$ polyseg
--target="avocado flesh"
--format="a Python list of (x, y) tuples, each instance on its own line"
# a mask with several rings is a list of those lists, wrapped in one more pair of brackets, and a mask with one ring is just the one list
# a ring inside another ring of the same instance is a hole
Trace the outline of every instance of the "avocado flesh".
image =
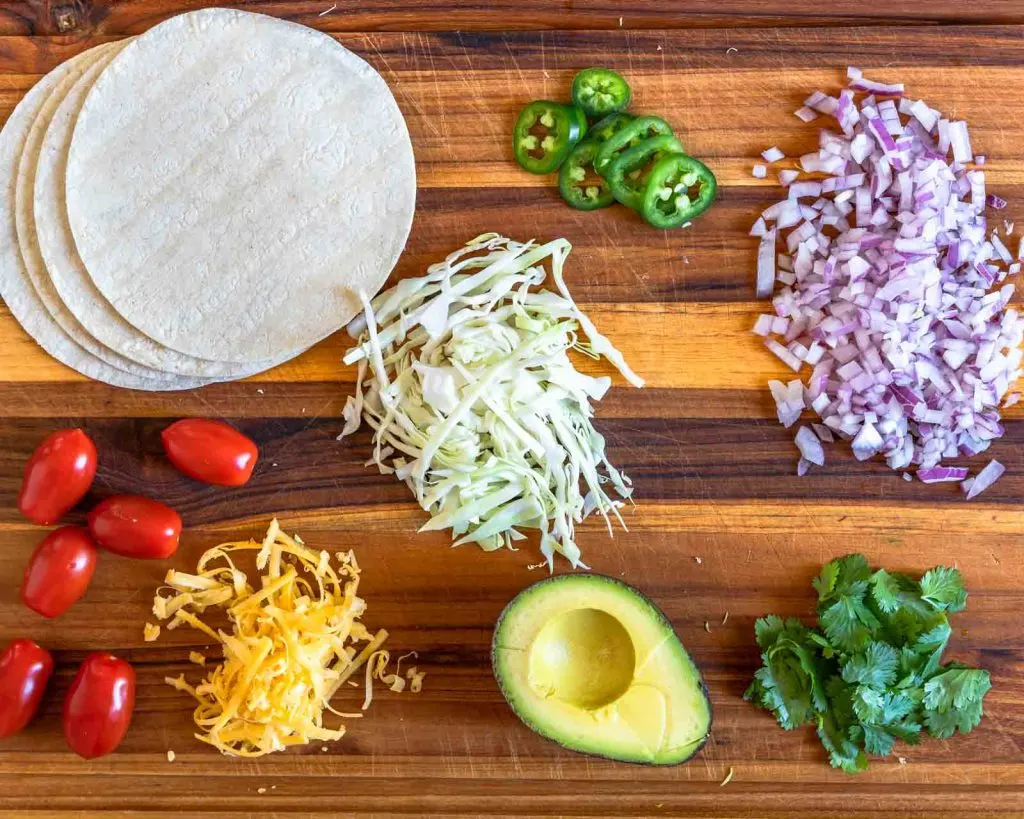
[(704, 745), (711, 727), (711, 708), (701, 676), (662, 611), (636, 590), (612, 578), (589, 574), (574, 574), (545, 579), (521, 592), (506, 608), (496, 625), (492, 653), (495, 677), (513, 710), (531, 729), (569, 749), (621, 761), (663, 765), (684, 763)]

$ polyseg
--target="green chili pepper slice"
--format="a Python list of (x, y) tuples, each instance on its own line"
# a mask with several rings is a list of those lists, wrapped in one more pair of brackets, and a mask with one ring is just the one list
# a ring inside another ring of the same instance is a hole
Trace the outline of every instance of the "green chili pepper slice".
[(588, 132), (587, 139), (600, 143), (608, 140), (636, 118), (633, 115), (625, 113), (619, 112), (607, 116), (595, 123)]
[(650, 173), (641, 208), (642, 217), (653, 227), (667, 229), (679, 227), (705, 212), (713, 202), (717, 189), (717, 181), (712, 171), (700, 161), (680, 153), (668, 155), (659, 160)]
[(589, 134), (588, 119), (586, 114), (582, 109), (575, 105), (570, 105), (569, 108), (580, 130), (579, 141)]
[(607, 181), (593, 170), (593, 161), (600, 147), (600, 143), (588, 139), (576, 146), (559, 170), (559, 190), (564, 200), (572, 207), (579, 210), (590, 211), (609, 206), (616, 201)]
[(521, 111), (514, 127), (513, 146), (515, 159), (525, 170), (537, 174), (555, 172), (586, 132), (586, 121), (584, 113), (580, 109), (554, 102), (542, 101), (531, 102)]
[(603, 144), (594, 162), (595, 169), (602, 175), (606, 174), (611, 164), (621, 152), (636, 145), (642, 141), (660, 135), (671, 135), (672, 131), (670, 126), (661, 118), (654, 116), (640, 116), (635, 119), (610, 136)]
[(664, 157), (670, 154), (682, 154), (682, 145), (673, 135), (660, 135), (642, 141), (625, 151), (613, 162), (605, 175), (615, 199), (634, 210), (639, 210), (643, 204), (645, 193), (652, 168)]
[(616, 72), (606, 68), (594, 67), (585, 69), (576, 74), (572, 86), (572, 101), (590, 116), (599, 117), (623, 110), (629, 103), (631, 96), (631, 89), (623, 77)]

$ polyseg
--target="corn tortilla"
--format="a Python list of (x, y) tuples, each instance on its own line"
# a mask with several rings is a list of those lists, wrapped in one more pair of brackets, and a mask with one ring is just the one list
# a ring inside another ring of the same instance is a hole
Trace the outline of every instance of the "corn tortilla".
[[(33, 193), (33, 215), (39, 250), (45, 265), (45, 275), (55, 294), (85, 332), (106, 348), (125, 359), (152, 369), (180, 375), (219, 378), (239, 378), (270, 367), (274, 362), (241, 365), (195, 358), (167, 348), (139, 332), (118, 313), (96, 288), (84, 267), (74, 243), (66, 212), (65, 175), (68, 150), (76, 119), (85, 97), (97, 78), (117, 52), (112, 50), (98, 60), (73, 82), (55, 108), (39, 149)], [(51, 310), (59, 323), (61, 318)]]
[(0, 294), (10, 311), (29, 335), (54, 358), (89, 378), (124, 388), (151, 390), (181, 389), (206, 383), (203, 379), (160, 381), (129, 373), (111, 366), (87, 351), (67, 334), (47, 311), (29, 277), (18, 241), (15, 214), (17, 171), (22, 152), (34, 121), (49, 96), (68, 75), (85, 69), (96, 57), (95, 50), (91, 49), (63, 63), (38, 82), (18, 104), (0, 131), (0, 176), (3, 180), (5, 197), (0, 212)]
[(383, 285), (405, 244), (415, 204), (415, 166), (406, 124), (386, 83), (370, 66), (328, 36), (299, 25), (256, 14), (226, 9), (206, 9), (177, 16), (140, 35), (113, 60), (90, 90), (74, 127), (66, 174), (67, 212), (77, 250), (97, 289), (130, 324), (165, 346), (194, 357), (243, 363), (274, 359), (307, 347), (340, 328), (359, 311), (358, 291), (372, 295)]

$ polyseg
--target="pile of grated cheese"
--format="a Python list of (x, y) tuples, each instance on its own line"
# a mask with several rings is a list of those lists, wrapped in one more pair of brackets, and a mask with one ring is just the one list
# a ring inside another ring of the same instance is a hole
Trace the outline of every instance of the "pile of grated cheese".
[[(182, 676), (165, 679), (168, 684), (191, 695), (199, 702), (194, 712), (198, 739), (231, 756), (256, 757), (313, 741), (334, 741), (344, 736), (345, 727), (328, 728), (324, 724), (325, 709), (343, 718), (359, 718), (363, 714), (338, 712), (328, 704), (340, 687), (365, 665), (365, 710), (372, 700), (372, 683), (375, 678), (395, 691), (404, 690), (407, 678), (414, 692), (421, 688), (423, 673), (411, 667), (404, 678), (388, 672), (389, 654), (381, 648), (388, 634), (382, 629), (373, 634), (359, 621), (367, 606), (357, 593), (360, 571), (352, 552), (335, 554), (337, 568), (332, 566), (329, 552), (309, 549), (300, 538), (286, 535), (274, 519), (261, 544), (251, 540), (221, 544), (203, 553), (194, 575), (170, 569), (154, 600), (153, 613), (170, 631), (184, 624), (201, 631), (223, 646), (223, 661), (207, 668), (205, 656), (191, 651), (190, 660), (208, 670), (204, 680), (193, 686)], [(233, 552), (257, 551), (256, 566), (261, 573), (259, 590), (254, 589), (232, 559)], [(222, 609), (231, 625), (230, 632), (211, 628), (200, 616), (211, 609)], [(151, 635), (157, 627), (147, 624), (146, 632)]]

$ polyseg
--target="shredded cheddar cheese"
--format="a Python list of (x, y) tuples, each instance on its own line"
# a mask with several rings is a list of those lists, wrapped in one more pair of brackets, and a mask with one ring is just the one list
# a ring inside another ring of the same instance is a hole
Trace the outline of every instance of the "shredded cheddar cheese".
[(416, 667), (412, 667), (406, 672), (406, 676), (410, 683), (410, 691), (413, 693), (419, 693), (422, 689), (422, 683), (426, 673), (419, 671)]
[[(357, 593), (360, 570), (352, 552), (335, 554), (335, 567), (328, 552), (309, 549), (299, 538), (286, 535), (273, 520), (262, 543), (251, 541), (226, 543), (208, 550), (200, 558), (195, 575), (170, 570), (154, 601), (153, 612), (171, 630), (185, 624), (221, 643), (224, 661), (217, 664), (193, 651), (189, 659), (208, 669), (205, 679), (193, 686), (181, 676), (164, 680), (199, 701), (193, 716), (199, 731), (194, 736), (231, 756), (256, 757), (314, 741), (331, 742), (344, 736), (345, 727), (327, 728), (323, 722), (325, 709), (346, 719), (363, 716), (336, 711), (328, 703), (342, 685), (365, 665), (366, 709), (372, 700), (372, 679), (377, 679), (397, 692), (404, 688), (405, 680), (387, 671), (389, 653), (381, 648), (388, 632), (370, 633), (359, 619), (367, 607)], [(256, 551), (256, 567), (261, 573), (259, 589), (254, 589), (232, 559), (233, 552)], [(214, 629), (200, 617), (210, 609), (221, 609), (227, 616), (231, 630)]]

